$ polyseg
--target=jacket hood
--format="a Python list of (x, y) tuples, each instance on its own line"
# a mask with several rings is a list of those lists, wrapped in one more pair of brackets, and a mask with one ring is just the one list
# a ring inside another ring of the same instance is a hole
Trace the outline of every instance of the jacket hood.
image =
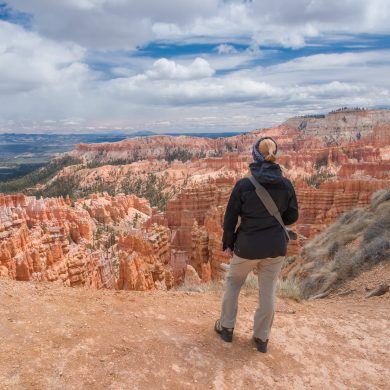
[(277, 164), (265, 161), (263, 162), (254, 162), (249, 165), (249, 168), (251, 173), (259, 183), (268, 183), (273, 184), (282, 182), (283, 177), (280, 166)]

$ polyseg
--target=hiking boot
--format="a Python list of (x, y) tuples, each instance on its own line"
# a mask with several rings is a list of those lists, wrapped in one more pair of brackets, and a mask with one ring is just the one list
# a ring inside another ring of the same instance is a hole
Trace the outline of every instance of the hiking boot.
[(255, 338), (253, 339), (256, 345), (258, 351), (262, 353), (267, 353), (267, 349), (268, 339), (266, 341), (262, 341), (261, 339), (253, 337)]
[(223, 341), (228, 342), (232, 342), (234, 328), (226, 328), (222, 326), (219, 319), (218, 319), (215, 324), (214, 330), (218, 333)]

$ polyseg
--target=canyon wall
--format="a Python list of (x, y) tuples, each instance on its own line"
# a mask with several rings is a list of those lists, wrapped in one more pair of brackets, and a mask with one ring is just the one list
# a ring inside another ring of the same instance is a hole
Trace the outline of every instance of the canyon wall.
[(163, 289), (171, 289), (174, 285), (174, 278), (170, 264), (171, 256), (170, 243), (171, 235), (170, 230), (165, 226), (154, 225), (143, 234), (139, 232), (133, 234), (129, 234), (120, 237), (117, 248), (119, 256), (119, 276), (116, 285), (118, 289), (131, 290), (151, 290), (156, 288)]
[(96, 287), (101, 287), (104, 283), (101, 268), (105, 266), (99, 253), (87, 248), (87, 244), (92, 240), (94, 224), (86, 211), (81, 209), (76, 210), (67, 205), (63, 199), (38, 199), (21, 195), (0, 196), (0, 262), (2, 275), (18, 280), (59, 281), (68, 286), (85, 285)]
[(309, 137), (323, 138), (329, 141), (338, 141), (342, 140), (353, 141), (360, 137), (364, 137), (370, 135), (375, 127), (390, 123), (390, 110), (342, 110), (340, 111), (332, 112), (328, 114), (309, 117), (297, 117), (287, 120), (285, 124), (290, 127), (299, 129), (304, 136)]
[[(96, 194), (76, 201), (71, 205), (70, 199), (56, 198), (37, 199), (34, 197), (19, 194), (0, 196), (0, 276), (18, 280), (57, 281), (67, 286), (83, 286), (97, 288), (112, 288), (118, 284), (113, 263), (117, 255), (116, 238), (121, 232), (135, 229), (151, 216), (151, 209), (148, 202), (133, 195), (120, 195), (113, 197), (106, 194)], [(170, 232), (165, 230), (162, 235), (161, 230), (154, 227), (145, 233), (152, 248), (163, 263), (168, 263), (170, 259)]]

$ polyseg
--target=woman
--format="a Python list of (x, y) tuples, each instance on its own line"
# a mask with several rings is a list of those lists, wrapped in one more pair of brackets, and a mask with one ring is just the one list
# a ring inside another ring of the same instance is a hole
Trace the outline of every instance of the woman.
[[(253, 338), (259, 351), (265, 353), (274, 315), (276, 284), (287, 250), (287, 238), (284, 229), (274, 216), (269, 213), (255, 191), (255, 187), (248, 178), (243, 178), (237, 182), (231, 194), (227, 207), (224, 220), (223, 249), (232, 257), (228, 274), (226, 280), (226, 288), (223, 299), (221, 316), (215, 325), (215, 329), (224, 341), (231, 342), (237, 314), (239, 292), (249, 272), (256, 268), (258, 272), (259, 294), (259, 306), (255, 312)], [(277, 150), (277, 143), (271, 137), (265, 137), (260, 139), (254, 144), (252, 152), (254, 162), (249, 165), (251, 174), (269, 193), (279, 210), (285, 225), (293, 224), (298, 218), (298, 206), (294, 189), (290, 181), (283, 176), (279, 165), (275, 163)], [(236, 226), (240, 215), (241, 221), (237, 231)]]

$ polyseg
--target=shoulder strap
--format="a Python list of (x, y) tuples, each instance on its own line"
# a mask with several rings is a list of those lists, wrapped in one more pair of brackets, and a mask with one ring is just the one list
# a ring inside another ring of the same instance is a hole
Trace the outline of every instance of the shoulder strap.
[(266, 209), (269, 213), (271, 215), (276, 218), (276, 219), (283, 228), (287, 238), (287, 241), (289, 241), (289, 234), (285, 226), (281, 216), (279, 210), (274, 201), (266, 189), (251, 175), (249, 175), (248, 178), (255, 187), (256, 193)]

